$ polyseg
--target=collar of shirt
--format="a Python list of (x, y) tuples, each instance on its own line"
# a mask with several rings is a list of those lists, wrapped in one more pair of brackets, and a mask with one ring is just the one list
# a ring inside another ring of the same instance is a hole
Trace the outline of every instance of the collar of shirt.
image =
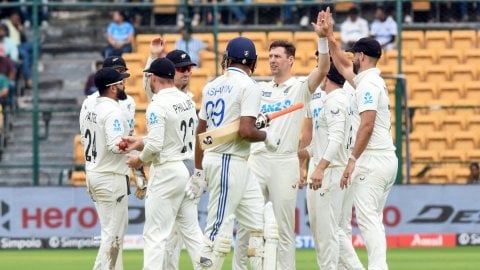
[(118, 101), (117, 101), (113, 99), (108, 97), (98, 96), (97, 99), (97, 104), (103, 102), (109, 102), (117, 105), (119, 104)]
[(272, 88), (282, 88), (287, 87), (293, 85), (296, 81), (296, 79), (294, 77), (290, 77), (289, 79), (284, 82), (280, 84), (278, 84), (273, 80), (272, 79), (271, 84)]
[(377, 68), (371, 68), (366, 70), (365, 70), (359, 73), (355, 76), (353, 80), (354, 80), (355, 85), (358, 87), (359, 84), (368, 74), (375, 73), (379, 76), (380, 76), (380, 70)]
[(157, 93), (152, 96), (155, 97), (163, 95), (168, 94), (175, 91), (181, 91), (179, 90), (175, 87), (169, 87), (171, 88), (166, 88), (161, 90)]
[(248, 76), (248, 74), (242, 70), (238, 68), (234, 67), (228, 67), (227, 70), (229, 72), (238, 72)]

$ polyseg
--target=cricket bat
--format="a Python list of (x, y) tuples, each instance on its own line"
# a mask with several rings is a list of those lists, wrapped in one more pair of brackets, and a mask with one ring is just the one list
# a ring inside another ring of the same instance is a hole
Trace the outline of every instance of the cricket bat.
[[(212, 130), (199, 134), (198, 133), (198, 137), (200, 144), (201, 149), (204, 150), (232, 141), (239, 138), (238, 129), (239, 131), (240, 120), (236, 120), (236, 121)], [(267, 113), (268, 122), (274, 119), (284, 115), (300, 109), (304, 107), (303, 101), (294, 105), (282, 110), (268, 114)]]

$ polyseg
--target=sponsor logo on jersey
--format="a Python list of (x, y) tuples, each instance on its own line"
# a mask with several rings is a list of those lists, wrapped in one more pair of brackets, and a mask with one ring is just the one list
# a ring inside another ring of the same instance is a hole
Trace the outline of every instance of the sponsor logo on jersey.
[(370, 92), (366, 92), (364, 96), (364, 105), (369, 104), (373, 104), (373, 97)]
[(340, 111), (340, 110), (341, 109), (338, 108), (330, 110), (330, 112), (332, 115), (333, 116), (338, 116)]
[(113, 131), (120, 132), (122, 131), (122, 128), (119, 120), (117, 119), (116, 118), (113, 122)]
[(287, 99), (286, 100), (280, 101), (270, 104), (262, 104), (261, 107), (260, 112), (263, 113), (267, 113), (279, 111), (281, 110), (289, 107), (293, 104), (291, 100)]
[(271, 97), (272, 93), (273, 92), (270, 92), (262, 91), (262, 96), (265, 97)]
[(320, 92), (316, 92), (318, 93), (314, 93), (312, 96), (312, 101), (314, 99), (318, 99), (322, 97), (320, 96), (322, 96)]

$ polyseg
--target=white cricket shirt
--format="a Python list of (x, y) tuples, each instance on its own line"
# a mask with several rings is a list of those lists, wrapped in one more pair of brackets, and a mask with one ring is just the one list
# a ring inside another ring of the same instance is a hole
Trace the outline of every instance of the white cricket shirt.
[[(309, 90), (307, 77), (299, 78), (292, 77), (278, 86), (274, 81), (259, 83), (262, 97), (259, 111), (262, 113), (270, 113), (282, 110), (303, 101), (307, 105), (311, 98), (311, 94)], [(280, 117), (271, 121), (270, 126), (266, 128), (268, 132), (273, 131), (278, 133), (282, 136), (280, 140), (280, 144), (275, 154), (289, 154), (298, 152), (299, 139), (306, 108), (304, 108)], [(252, 144), (252, 154), (263, 152), (270, 152), (263, 142)]]
[(364, 19), (360, 17), (359, 17), (354, 21), (352, 21), (349, 17), (341, 24), (340, 33), (341, 40), (343, 43), (354, 42), (358, 41), (360, 38), (367, 37), (369, 34), (368, 22)]
[[(226, 125), (240, 119), (241, 116), (257, 117), (260, 100), (260, 92), (258, 89), (258, 84), (239, 68), (229, 67), (224, 74), (207, 84), (202, 91), (203, 96), (202, 105), (199, 114), (199, 118), (207, 122), (207, 131)], [(220, 153), (232, 154), (247, 158), (250, 152), (250, 142), (242, 139), (237, 139), (228, 143), (207, 149), (206, 152), (210, 151)]]
[[(329, 161), (330, 163), (329, 167), (338, 166), (345, 166), (347, 161), (347, 153), (345, 145), (345, 133), (350, 129), (350, 125), (348, 121), (346, 121), (347, 115), (347, 110), (349, 103), (346, 93), (341, 87), (328, 93), (321, 91), (314, 94), (321, 93), (321, 97), (317, 99), (318, 101), (310, 105), (312, 111), (313, 129), (312, 137), (313, 149), (313, 154), (314, 163), (318, 164), (322, 158)], [(332, 149), (327, 152), (335, 153), (330, 158), (326, 154), (328, 147), (336, 147)]]
[[(131, 96), (127, 95), (127, 99), (119, 101), (120, 107), (125, 114), (125, 119), (127, 119), (129, 130), (129, 135), (133, 135), (135, 130), (135, 115), (136, 105), (134, 100)], [(99, 97), (99, 92), (97, 91), (86, 97), (82, 104), (79, 118), (80, 120), (80, 129), (82, 129), (82, 125), (83, 121), (81, 120), (85, 118), (85, 112), (91, 108), (96, 105), (96, 98)]]
[(107, 173), (129, 174), (129, 169), (126, 163), (127, 158), (125, 154), (121, 154), (117, 145), (123, 136), (127, 136), (129, 131), (125, 115), (117, 101), (107, 97), (92, 98), (96, 102), (85, 108), (81, 122), (81, 133), (82, 143), (84, 147), (85, 159), (85, 166), (86, 172)]
[[(397, 25), (395, 21), (391, 16), (388, 16), (386, 20), (382, 22), (382, 21), (378, 20), (374, 20), (371, 25), (371, 29), (370, 34), (375, 37), (375, 38), (382, 46), (388, 42), (392, 40), (392, 36), (397, 36), (398, 32)], [(395, 49), (397, 40), (394, 41), (396, 42), (390, 43), (383, 49), (388, 50)]]
[(143, 162), (151, 162), (154, 164), (162, 164), (169, 161), (175, 161), (189, 159), (193, 159), (193, 151), (195, 144), (195, 133), (197, 122), (198, 122), (196, 113), (195, 104), (189, 96), (175, 87), (164, 89), (153, 95), (152, 102), (148, 105), (146, 113), (148, 135), (144, 139), (144, 150), (139, 154)]
[(391, 118), (389, 106), (389, 101), (388, 90), (384, 81), (380, 76), (380, 70), (376, 68), (372, 68), (355, 75), (354, 80), (356, 87), (354, 98), (351, 101), (350, 111), (353, 131), (354, 129), (355, 135), (360, 125), (360, 113), (368, 110), (372, 110), (376, 111), (376, 117), (373, 132), (366, 148), (366, 150), (395, 150), (392, 137), (390, 132), (391, 126)]

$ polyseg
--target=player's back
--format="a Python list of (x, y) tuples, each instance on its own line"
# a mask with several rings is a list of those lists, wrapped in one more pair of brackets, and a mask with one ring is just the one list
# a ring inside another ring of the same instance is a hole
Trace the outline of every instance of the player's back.
[[(256, 82), (252, 79), (243, 71), (237, 68), (229, 67), (224, 74), (206, 85), (203, 90), (203, 99), (202, 106), (200, 110), (199, 117), (207, 122), (207, 131), (229, 124), (240, 119), (241, 116), (257, 116), (260, 103), (260, 94)], [(230, 142), (209, 149), (205, 151), (233, 154), (246, 157), (250, 150), (250, 142), (239, 138)]]
[[(153, 96), (152, 101), (148, 106), (146, 115), (147, 117), (149, 136), (158, 136), (157, 138), (163, 141), (159, 155), (155, 163), (161, 164), (170, 161), (178, 160), (193, 159), (193, 151), (195, 143), (195, 138), (194, 133), (198, 121), (196, 113), (195, 104), (190, 96), (173, 87), (161, 91)], [(163, 134), (153, 134), (154, 132), (163, 130)], [(164, 127), (157, 128), (164, 122)]]
[(115, 100), (105, 97), (92, 98), (96, 104), (89, 104), (86, 108), (81, 134), (85, 152), (85, 167), (87, 172), (128, 174), (128, 168), (125, 164), (127, 155), (115, 153), (118, 148), (115, 144), (120, 141), (121, 137), (128, 135), (128, 128), (123, 113)]

